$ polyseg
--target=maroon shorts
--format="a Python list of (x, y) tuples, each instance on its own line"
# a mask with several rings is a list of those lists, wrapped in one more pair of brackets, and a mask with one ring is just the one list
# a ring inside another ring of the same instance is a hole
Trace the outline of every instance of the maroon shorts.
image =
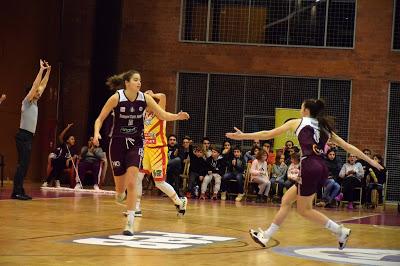
[(301, 185), (298, 185), (298, 188), (300, 196), (308, 196), (312, 195), (317, 192), (318, 188), (323, 186), (327, 178), (329, 173), (323, 158), (318, 156), (309, 156), (301, 161)]
[(137, 140), (135, 141), (131, 139), (120, 137), (111, 138), (109, 146), (109, 155), (114, 176), (119, 176), (125, 174), (128, 167), (134, 166), (139, 168), (141, 164), (143, 155), (143, 140)]

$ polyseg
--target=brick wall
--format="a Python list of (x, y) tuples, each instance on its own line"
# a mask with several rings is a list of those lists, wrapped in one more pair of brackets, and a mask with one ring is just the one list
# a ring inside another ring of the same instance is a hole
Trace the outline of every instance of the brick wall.
[[(350, 141), (361, 148), (368, 147), (379, 153), (384, 151), (386, 128), (388, 81), (398, 79), (400, 72), (400, 54), (391, 51), (391, 41), (393, 0), (376, 1), (370, 0), (358, 1), (357, 12), (355, 50), (267, 47), (214, 44), (196, 44), (179, 42), (180, 8), (181, 0), (161, 1), (124, 1), (123, 12), (119, 66), (120, 71), (130, 68), (137, 68), (142, 72), (143, 88), (158, 88), (168, 94), (168, 110), (174, 110), (176, 83), (176, 73), (180, 71), (189, 71), (300, 76), (353, 79), (353, 88), (351, 112)], [(171, 130), (172, 122), (168, 128)]]

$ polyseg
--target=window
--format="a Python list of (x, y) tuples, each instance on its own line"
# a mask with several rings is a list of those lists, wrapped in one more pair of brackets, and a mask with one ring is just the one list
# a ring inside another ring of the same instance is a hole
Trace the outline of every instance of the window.
[(394, 2), (394, 6), (393, 29), (393, 45), (392, 45), (394, 50), (400, 50), (400, 2), (399, 0), (395, 0)]
[[(265, 76), (231, 75), (225, 74), (179, 73), (178, 93), (179, 97), (177, 110), (186, 110), (191, 116), (190, 121), (177, 121), (177, 134), (180, 139), (187, 134), (198, 144), (203, 136), (209, 137), (213, 143), (222, 144), (226, 132), (232, 132), (234, 125), (247, 131), (251, 132), (268, 129), (272, 129), (275, 125), (275, 108), (292, 108), (299, 109), (304, 99), (323, 97), (328, 105), (327, 114), (335, 116), (337, 123), (337, 132), (343, 139), (348, 139), (349, 116), (351, 91), (351, 81), (347, 80), (324, 79), (299, 77)], [(251, 142), (246, 141), (234, 143), (244, 146), (251, 146)], [(343, 152), (343, 158), (345, 161), (345, 153)]]
[(316, 47), (337, 47), (348, 48), (353, 46), (356, 4), (356, 0), (184, 0), (182, 11), (182, 30), (181, 41), (206, 42), (277, 45), (305, 46)]

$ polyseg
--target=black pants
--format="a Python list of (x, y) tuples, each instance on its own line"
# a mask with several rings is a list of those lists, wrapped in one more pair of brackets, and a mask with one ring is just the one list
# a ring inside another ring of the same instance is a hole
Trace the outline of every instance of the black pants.
[(353, 202), (356, 197), (356, 193), (354, 189), (361, 186), (361, 181), (357, 178), (354, 176), (347, 176), (347, 177), (343, 179), (342, 183), (344, 200), (346, 201)]
[(15, 137), (16, 141), (16, 145), (18, 154), (18, 162), (16, 172), (14, 177), (13, 194), (26, 194), (23, 187), (24, 177), (25, 177), (29, 167), (33, 138), (33, 133), (23, 129), (19, 129), (19, 130)]

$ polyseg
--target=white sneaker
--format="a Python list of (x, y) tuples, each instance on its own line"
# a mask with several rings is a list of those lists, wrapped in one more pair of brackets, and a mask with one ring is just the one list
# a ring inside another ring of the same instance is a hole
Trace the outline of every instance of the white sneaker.
[(351, 231), (350, 229), (345, 227), (342, 225), (340, 225), (340, 233), (337, 234), (339, 245), (339, 250), (343, 250), (344, 249), (346, 245), (348, 240), (351, 233)]
[(99, 191), (100, 189), (98, 185), (99, 184), (95, 184), (93, 187), (95, 191)]
[(123, 232), (123, 235), (129, 236), (133, 236), (135, 234), (133, 234), (134, 232), (133, 227), (133, 223), (130, 223), (129, 219), (127, 219), (127, 222), (125, 228)]
[(180, 215), (181, 213), (182, 217), (185, 213), (187, 208), (187, 197), (182, 197), (180, 198), (182, 202), (182, 204), (180, 205), (176, 205), (177, 211), (178, 211), (177, 215)]
[(135, 212), (134, 216), (137, 217), (142, 217), (142, 211), (140, 210), (135, 210)]
[(46, 182), (44, 182), (41, 187), (48, 187), (48, 183)]
[(56, 188), (60, 188), (61, 186), (60, 185), (60, 181), (59, 180), (55, 180), (55, 186)]
[(127, 197), (126, 192), (122, 192), (124, 193), (116, 193), (115, 198), (117, 204), (121, 205), (125, 205), (124, 202), (125, 201)]
[(80, 182), (77, 182), (74, 188), (75, 190), (82, 189), (83, 188)]
[(221, 200), (226, 200), (226, 194), (228, 193), (224, 192), (221, 192)]
[(263, 247), (266, 247), (269, 240), (269, 238), (265, 238), (264, 235), (264, 231), (260, 228), (258, 228), (258, 231), (256, 231), (252, 229), (249, 230), (250, 235), (253, 240), (257, 243)]

